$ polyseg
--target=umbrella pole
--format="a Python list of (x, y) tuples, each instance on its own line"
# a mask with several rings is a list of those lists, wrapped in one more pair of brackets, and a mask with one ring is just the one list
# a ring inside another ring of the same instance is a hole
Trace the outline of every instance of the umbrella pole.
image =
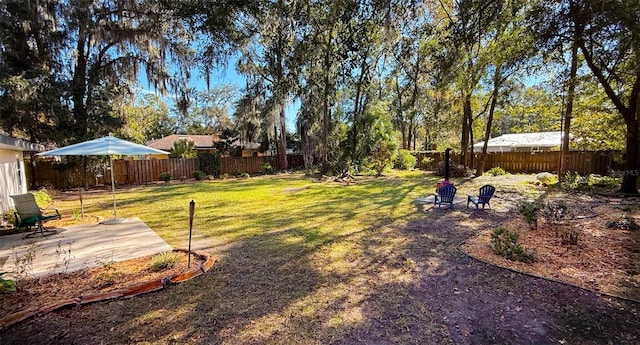
[(112, 193), (113, 200), (114, 214), (114, 219), (118, 218), (117, 217), (116, 205), (115, 186), (114, 173), (114, 169), (112, 155), (109, 155), (110, 161), (111, 175)]

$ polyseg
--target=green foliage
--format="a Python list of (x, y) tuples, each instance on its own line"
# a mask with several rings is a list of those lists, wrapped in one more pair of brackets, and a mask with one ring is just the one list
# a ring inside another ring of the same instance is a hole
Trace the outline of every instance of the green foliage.
[(265, 174), (271, 174), (275, 173), (275, 168), (271, 166), (272, 165), (268, 162), (265, 162), (261, 167), (261, 171)]
[(179, 253), (173, 252), (166, 252), (153, 256), (151, 264), (151, 270), (156, 272), (174, 267), (180, 260), (181, 255), (180, 257)]
[(422, 160), (422, 164), (423, 166), (427, 166), (431, 164), (434, 160), (432, 157), (427, 157), (425, 156)]
[(548, 223), (557, 224), (563, 220), (572, 216), (571, 212), (568, 206), (564, 201), (560, 200), (561, 201), (549, 201), (545, 203), (543, 207), (540, 207), (539, 214), (543, 216)]
[(17, 288), (15, 280), (11, 279), (7, 279), (3, 277), (4, 275), (8, 273), (9, 272), (0, 272), (0, 293), (9, 292), (14, 292), (18, 289)]
[(566, 230), (561, 233), (561, 244), (564, 245), (577, 245), (579, 241), (580, 237), (580, 231), (575, 228), (571, 228), (573, 229)]
[(508, 259), (508, 260), (529, 263), (534, 262), (534, 256), (522, 247), (518, 242), (518, 233), (507, 230), (505, 227), (498, 227), (491, 235), (491, 241), (493, 249), (495, 253)]
[(10, 209), (0, 215), (1, 218), (2, 216), (2, 220), (8, 224), (12, 224), (15, 226), (17, 223), (17, 219), (16, 221), (15, 214), (16, 210), (14, 209)]
[(398, 154), (394, 158), (394, 168), (401, 170), (411, 170), (416, 166), (417, 162), (417, 158), (413, 155), (412, 155), (410, 151), (402, 149), (398, 151)]
[(33, 194), (38, 207), (43, 208), (43, 209), (49, 206), (53, 201), (52, 197), (51, 197), (45, 189), (41, 189), (39, 190), (34, 192), (30, 192)]
[(525, 219), (525, 220), (529, 225), (534, 226), (537, 224), (538, 216), (540, 210), (542, 206), (540, 202), (533, 202), (523, 201), (518, 206), (518, 211)]
[(602, 190), (603, 189), (607, 190), (618, 189), (621, 182), (620, 178), (612, 176), (603, 176), (595, 174), (591, 174), (583, 176), (576, 172), (566, 172), (564, 180), (561, 185), (562, 188), (566, 190), (589, 191), (596, 189)]
[(492, 168), (486, 172), (487, 175), (494, 176), (501, 176), (509, 174), (502, 168), (498, 167), (494, 167)]
[(199, 181), (205, 179), (207, 176), (207, 174), (200, 170), (195, 170), (192, 174), (193, 178), (194, 178)]
[(239, 178), (243, 179), (247, 179), (250, 178), (250, 174), (246, 173), (241, 173), (239, 177)]
[(103, 263), (102, 269), (103, 268), (102, 272), (97, 275), (95, 279), (96, 279), (100, 287), (105, 287), (113, 285), (117, 280), (119, 278), (124, 274), (117, 270), (113, 264), (113, 262)]
[(215, 176), (216, 178), (220, 177), (221, 168), (222, 164), (222, 156), (218, 153), (202, 152), (198, 152), (197, 154), (199, 169), (203, 171), (208, 174)]
[(556, 175), (547, 172), (543, 172), (536, 175), (536, 179), (544, 186), (549, 186), (554, 185), (558, 183), (558, 179)]
[(171, 180), (172, 176), (170, 172), (164, 172), (159, 175), (159, 180), (163, 181), (167, 183)]
[[(454, 162), (450, 159), (449, 177), (468, 177), (473, 175), (473, 171), (463, 165)], [(444, 161), (442, 161), (437, 163), (435, 167), (435, 171), (436, 175), (441, 176), (445, 176), (445, 170), (446, 166)]]
[(608, 229), (629, 230), (636, 230), (640, 229), (640, 227), (635, 221), (633, 218), (629, 218), (626, 213), (623, 213), (620, 219), (607, 221), (606, 226)]
[(195, 145), (194, 142), (186, 139), (181, 139), (174, 142), (174, 146), (170, 154), (170, 157), (175, 158), (192, 158), (196, 157)]

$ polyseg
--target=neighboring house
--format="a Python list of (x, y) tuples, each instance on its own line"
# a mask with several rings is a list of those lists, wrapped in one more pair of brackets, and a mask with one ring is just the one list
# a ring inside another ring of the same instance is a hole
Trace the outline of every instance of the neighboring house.
[(27, 192), (27, 185), (25, 173), (24, 158), (23, 152), (28, 151), (41, 151), (45, 148), (41, 145), (32, 143), (19, 139), (0, 134), (0, 211), (5, 212), (13, 208), (13, 202), (9, 195), (23, 194)]
[[(493, 138), (488, 141), (487, 152), (537, 152), (559, 150), (562, 138), (562, 132), (558, 131), (552, 132), (541, 132), (531, 133), (509, 134), (505, 134), (499, 137)], [(484, 141), (474, 145), (474, 152), (481, 152), (484, 144)]]
[[(146, 146), (166, 151), (172, 151), (174, 147), (174, 143), (180, 140), (186, 140), (194, 143), (194, 148), (196, 151), (207, 152), (216, 152), (215, 144), (221, 140), (218, 135), (189, 135), (173, 134), (159, 139), (147, 141)], [(249, 156), (258, 155), (259, 144), (255, 143), (249, 143), (245, 144), (242, 144), (243, 148), (243, 156)], [(238, 146), (235, 143), (234, 146)]]

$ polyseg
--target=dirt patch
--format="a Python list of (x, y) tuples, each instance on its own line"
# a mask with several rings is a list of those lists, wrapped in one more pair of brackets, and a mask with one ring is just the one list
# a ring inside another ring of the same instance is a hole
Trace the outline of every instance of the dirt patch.
[[(519, 242), (525, 249), (534, 254), (535, 263), (524, 263), (511, 261), (494, 253), (490, 237), (494, 230), (493, 227), (482, 232), (478, 236), (467, 241), (462, 247), (469, 255), (495, 265), (525, 273), (567, 283), (598, 292), (640, 301), (640, 231), (626, 229), (622, 226), (616, 227), (612, 224), (624, 224), (624, 218), (633, 222), (638, 213), (635, 207), (608, 204), (590, 208), (596, 216), (555, 224), (541, 222), (536, 229), (532, 229), (520, 218), (511, 220), (501, 225), (507, 229), (519, 234)], [(572, 232), (578, 235), (578, 245), (562, 244), (562, 234)]]
[[(188, 254), (180, 252), (173, 252), (180, 259), (173, 267), (157, 271), (152, 270), (153, 255), (145, 257), (119, 262), (106, 263), (100, 267), (85, 269), (78, 272), (53, 274), (39, 278), (33, 278), (19, 281), (17, 292), (6, 292), (0, 294), (0, 309), (4, 313), (9, 314), (67, 300), (83, 295), (107, 292), (163, 278), (187, 271)], [(198, 267), (203, 261), (193, 254), (191, 260), (191, 267)]]

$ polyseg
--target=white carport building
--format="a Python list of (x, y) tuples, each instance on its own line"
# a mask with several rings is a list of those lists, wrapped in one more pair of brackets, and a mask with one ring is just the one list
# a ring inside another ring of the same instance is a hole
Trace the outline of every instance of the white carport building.
[[(561, 145), (562, 137), (563, 136), (561, 131), (554, 131), (552, 132), (539, 132), (531, 133), (505, 134), (495, 138), (493, 138), (488, 141), (487, 152), (541, 152), (546, 151), (559, 150)], [(481, 152), (484, 144), (484, 141), (474, 144), (474, 152)]]

